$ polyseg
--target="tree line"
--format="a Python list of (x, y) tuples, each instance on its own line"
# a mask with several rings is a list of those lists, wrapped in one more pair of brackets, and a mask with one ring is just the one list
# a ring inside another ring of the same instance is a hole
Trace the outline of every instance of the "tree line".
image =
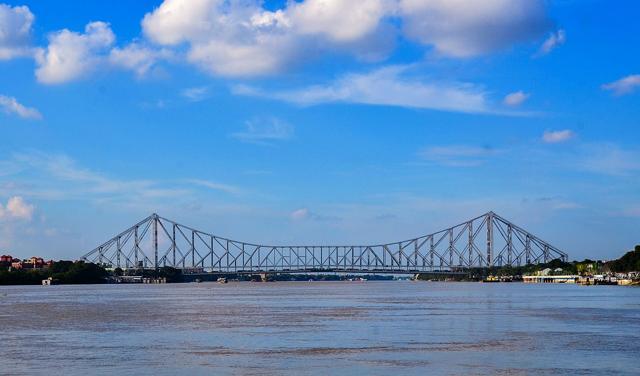
[(35, 269), (12, 269), (6, 268), (0, 269), (0, 285), (24, 285), (41, 284), (44, 279), (52, 278), (56, 282), (62, 284), (88, 284), (105, 283), (109, 273), (102, 267), (96, 264), (79, 261), (56, 261), (49, 268)]

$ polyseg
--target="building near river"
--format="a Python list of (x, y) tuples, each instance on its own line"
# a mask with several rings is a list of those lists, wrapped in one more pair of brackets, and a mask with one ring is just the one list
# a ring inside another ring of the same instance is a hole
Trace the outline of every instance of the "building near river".
[(543, 274), (541, 275), (528, 275), (522, 276), (523, 282), (528, 283), (577, 283), (581, 277), (577, 275), (549, 275)]
[[(46, 261), (40, 257), (33, 256), (28, 259), (22, 260), (13, 258), (9, 266), (13, 269), (18, 269), (16, 270), (25, 269), (44, 269), (49, 267), (53, 264), (53, 260)], [(6, 261), (12, 256), (4, 256)]]
[(11, 267), (13, 262), (17, 262), (21, 261), (21, 260), (10, 255), (1, 255), (0, 258), (0, 267)]

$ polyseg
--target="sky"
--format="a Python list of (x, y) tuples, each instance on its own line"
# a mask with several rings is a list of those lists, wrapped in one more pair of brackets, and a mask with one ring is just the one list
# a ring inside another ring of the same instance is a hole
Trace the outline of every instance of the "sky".
[(568, 253), (571, 258), (616, 258), (640, 242), (640, 24), (636, 21), (640, 6), (636, 1), (442, 0), (341, 0), (263, 1), (252, 0), (12, 1), (0, 3), (0, 252), (16, 256), (76, 259), (152, 212), (219, 236), (250, 242), (285, 244), (365, 244), (396, 241), (433, 232), (492, 210)]

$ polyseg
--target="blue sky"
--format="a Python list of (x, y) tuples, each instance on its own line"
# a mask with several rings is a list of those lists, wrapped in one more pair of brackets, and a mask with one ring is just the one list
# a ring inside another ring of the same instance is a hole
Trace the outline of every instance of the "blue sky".
[(75, 258), (152, 212), (216, 234), (247, 241), (277, 243), (370, 243), (398, 240), (430, 232), (492, 210), (522, 226), (577, 258), (613, 258), (640, 241), (640, 27), (635, 18), (640, 6), (632, 1), (514, 1), (366, 0), (358, 2), (330, 0), (274, 1), (167, 0), (126, 2), (8, 2), (0, 5), (0, 250), (24, 257), (36, 254), (49, 258)]

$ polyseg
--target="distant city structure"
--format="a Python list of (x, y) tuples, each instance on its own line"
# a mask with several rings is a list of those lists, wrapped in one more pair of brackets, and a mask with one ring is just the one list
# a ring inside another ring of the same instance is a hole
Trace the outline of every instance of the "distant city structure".
[(45, 261), (43, 258), (34, 256), (27, 259), (22, 260), (14, 257), (10, 255), (2, 255), (0, 258), (0, 266), (5, 267), (9, 267), (16, 270), (25, 269), (44, 269), (49, 267), (53, 264), (53, 260)]
[(231, 273), (333, 272), (384, 273), (412, 273), (446, 271), (458, 271), (470, 268), (535, 264), (545, 263), (555, 259), (566, 262), (569, 255), (493, 212), (489, 212), (446, 229), (412, 239), (392, 243), (369, 245), (263, 245), (228, 239), (191, 228), (155, 214), (151, 215), (82, 256), (82, 260), (94, 262), (109, 268), (134, 269), (157, 269), (163, 267), (171, 267), (180, 269), (187, 273), (218, 272)]

